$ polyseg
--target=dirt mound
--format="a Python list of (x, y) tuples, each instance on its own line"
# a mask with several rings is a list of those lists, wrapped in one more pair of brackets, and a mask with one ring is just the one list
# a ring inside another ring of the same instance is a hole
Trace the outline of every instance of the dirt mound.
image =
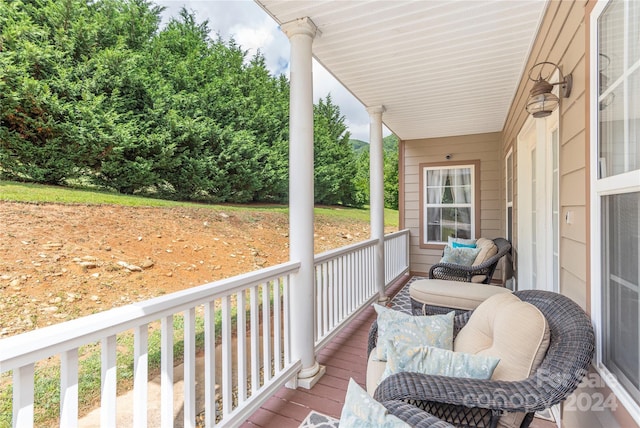
[[(12, 203), (0, 201), (0, 338), (112, 308), (288, 261), (288, 218), (286, 214), (266, 211), (242, 210), (219, 211), (208, 208), (139, 208), (135, 207)], [(362, 221), (316, 219), (315, 253), (318, 253), (369, 238), (369, 225)]]

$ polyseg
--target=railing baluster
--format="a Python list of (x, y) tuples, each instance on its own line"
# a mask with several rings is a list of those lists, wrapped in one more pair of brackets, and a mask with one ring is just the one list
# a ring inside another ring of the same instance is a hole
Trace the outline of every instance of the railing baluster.
[(356, 285), (353, 280), (353, 274), (352, 270), (354, 257), (353, 253), (347, 255), (347, 264), (346, 269), (347, 281), (350, 285), (348, 289), (348, 308), (349, 314), (353, 310), (354, 304), (354, 299), (355, 289)]
[(250, 290), (250, 335), (251, 357), (251, 385), (252, 395), (256, 393), (260, 385), (260, 342), (259, 338), (260, 334), (259, 325), (259, 307), (258, 286), (253, 286)]
[(359, 294), (357, 302), (356, 302), (358, 307), (363, 300), (365, 291), (368, 287), (367, 284), (369, 280), (367, 266), (366, 250), (364, 248), (358, 252), (358, 263), (356, 273), (356, 275), (359, 279), (359, 286), (358, 288)]
[(205, 381), (205, 400), (204, 404), (205, 414), (205, 428), (211, 428), (215, 425), (216, 415), (216, 357), (216, 348), (215, 311), (215, 300), (205, 303), (204, 308), (204, 345), (205, 349), (204, 359)]
[(144, 324), (134, 329), (134, 370), (133, 419), (133, 426), (138, 427), (147, 427), (148, 388), (148, 324)]
[(365, 278), (359, 275), (361, 263), (361, 252), (357, 251), (354, 255), (354, 263), (353, 267), (352, 274), (354, 278), (354, 285), (356, 293), (355, 296), (353, 310), (358, 307), (360, 300), (362, 284), (365, 280)]
[(60, 379), (60, 427), (65, 427), (73, 428), (78, 426), (78, 348), (74, 348), (61, 354)]
[(282, 294), (280, 288), (279, 281), (272, 281), (273, 287), (273, 301), (274, 306), (273, 310), (274, 326), (273, 330), (274, 334), (274, 363), (275, 373), (279, 374), (283, 367), (281, 362), (282, 350), (282, 330), (283, 332), (282, 313), (281, 298)]
[(359, 260), (357, 272), (357, 277), (360, 278), (360, 285), (359, 289), (360, 293), (357, 303), (358, 307), (364, 299), (364, 297), (368, 289), (369, 275), (368, 264), (367, 249), (363, 249), (359, 251)]
[(34, 376), (35, 368), (34, 364), (29, 364), (13, 370), (13, 426), (21, 428), (24, 427), (33, 427), (34, 409)]
[(337, 299), (335, 278), (333, 272), (334, 260), (327, 261), (327, 275), (330, 286), (331, 291), (331, 295), (330, 299), (331, 301), (330, 314), (330, 328), (332, 329), (336, 326), (337, 322), (336, 312), (337, 310)]
[(195, 370), (196, 366), (195, 355), (196, 349), (195, 338), (196, 334), (195, 321), (195, 307), (184, 311), (184, 335), (183, 339), (184, 343), (184, 403), (183, 405), (184, 427), (188, 427), (195, 428), (196, 410), (196, 375)]
[(367, 259), (368, 261), (368, 265), (369, 281), (369, 285), (367, 289), (368, 293), (375, 294), (377, 291), (377, 285), (375, 281), (375, 250), (372, 246), (367, 253), (368, 255)]
[(282, 277), (283, 285), (283, 309), (285, 326), (284, 355), (284, 359), (285, 367), (291, 363), (291, 342), (290, 344), (291, 336), (288, 329), (291, 327), (290, 318), (289, 283), (289, 275), (285, 275), (287, 276)]
[(334, 266), (334, 275), (338, 291), (337, 296), (337, 302), (338, 308), (337, 312), (340, 321), (345, 317), (344, 306), (344, 286), (341, 273), (341, 268), (343, 258), (341, 257), (336, 260)]
[(173, 348), (174, 338), (173, 315), (161, 318), (161, 427), (166, 428), (173, 427), (173, 404), (174, 400), (173, 393)]
[(315, 274), (315, 278), (313, 290), (313, 297), (315, 300), (315, 307), (316, 315), (314, 318), (314, 340), (317, 341), (321, 337), (322, 321), (321, 317), (323, 304), (321, 296), (322, 296), (322, 285), (319, 271), (320, 267), (315, 265), (314, 270)]
[(100, 418), (102, 427), (112, 427), (116, 426), (116, 420), (117, 410), (116, 406), (117, 380), (116, 350), (117, 346), (116, 335), (111, 335), (101, 340), (101, 405)]
[(262, 290), (263, 310), (263, 370), (265, 383), (272, 378), (271, 367), (271, 361), (272, 357), (270, 316), (271, 316), (270, 303), (270, 290), (269, 283), (267, 282), (263, 284)]
[(324, 336), (330, 327), (329, 320), (330, 322), (329, 316), (330, 298), (330, 294), (329, 285), (326, 273), (326, 262), (321, 266), (322, 286), (323, 294), (322, 292), (323, 302), (323, 311), (322, 336)]
[(232, 337), (231, 328), (232, 324), (231, 319), (231, 307), (230, 296), (224, 296), (222, 300), (222, 381), (223, 415), (226, 416), (233, 411), (232, 394), (233, 390), (232, 363)]
[(246, 370), (247, 366), (246, 351), (246, 305), (245, 292), (244, 290), (236, 294), (237, 322), (236, 321), (237, 329), (237, 374), (238, 405), (246, 401), (247, 395), (247, 375)]
[(323, 336), (332, 329), (332, 310), (333, 306), (332, 285), (331, 280), (329, 274), (329, 267), (330, 261), (328, 261), (323, 264), (323, 274), (325, 286), (326, 302), (325, 315), (325, 327), (323, 331)]

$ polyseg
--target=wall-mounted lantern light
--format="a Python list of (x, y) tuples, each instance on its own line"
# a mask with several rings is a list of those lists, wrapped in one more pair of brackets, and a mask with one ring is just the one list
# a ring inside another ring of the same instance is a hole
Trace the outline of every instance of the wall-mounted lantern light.
[[(533, 66), (529, 71), (529, 79), (535, 82), (527, 101), (526, 108), (527, 112), (536, 118), (540, 118), (548, 116), (559, 106), (559, 98), (552, 93), (553, 86), (560, 85), (560, 96), (566, 98), (570, 96), (572, 85), (572, 75), (563, 76), (559, 68), (556, 64), (549, 62), (542, 62)], [(560, 76), (560, 81), (553, 83), (548, 83), (556, 69)]]

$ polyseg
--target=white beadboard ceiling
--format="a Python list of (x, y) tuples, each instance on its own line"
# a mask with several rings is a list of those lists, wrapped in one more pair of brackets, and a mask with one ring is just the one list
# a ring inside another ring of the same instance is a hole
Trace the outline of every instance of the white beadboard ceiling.
[(441, 1), (429, 0), (407, 1), (324, 1), (254, 0), (280, 24), (308, 16), (320, 30), (313, 43), (313, 56), (366, 106), (384, 105), (386, 109), (383, 118), (385, 125), (401, 139), (415, 139), (501, 131), (532, 45), (546, 6), (545, 0), (495, 0)]

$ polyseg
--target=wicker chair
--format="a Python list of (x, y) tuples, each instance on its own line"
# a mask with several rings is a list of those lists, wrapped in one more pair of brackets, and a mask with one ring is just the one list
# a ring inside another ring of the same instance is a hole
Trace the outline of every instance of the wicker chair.
[(389, 411), (389, 412), (413, 427), (418, 428), (454, 428), (454, 426), (412, 405), (400, 400), (390, 400), (382, 403)]
[[(434, 416), (460, 427), (495, 427), (503, 412), (523, 412), (527, 414), (522, 423), (521, 428), (528, 427), (536, 411), (541, 411), (565, 400), (576, 388), (588, 371), (595, 348), (594, 333), (589, 318), (577, 304), (567, 297), (553, 292), (534, 290), (514, 292), (523, 301), (533, 304), (542, 312), (548, 323), (550, 331), (550, 345), (539, 368), (526, 379), (519, 381), (502, 381), (444, 377), (405, 372), (392, 375), (382, 381), (375, 392), (374, 397), (383, 404), (392, 400), (400, 400), (411, 404), (425, 411), (424, 416)], [(454, 336), (469, 320), (471, 311), (455, 317)], [(369, 353), (377, 345), (377, 326), (374, 322), (369, 335)], [(395, 411), (393, 406), (390, 411)]]
[(432, 266), (429, 272), (429, 278), (470, 282), (474, 276), (484, 275), (485, 279), (481, 283), (489, 284), (491, 280), (500, 259), (511, 250), (511, 244), (506, 240), (502, 238), (495, 238), (493, 241), (498, 249), (497, 253), (479, 265), (471, 266), (466, 266), (448, 263), (438, 263)]

